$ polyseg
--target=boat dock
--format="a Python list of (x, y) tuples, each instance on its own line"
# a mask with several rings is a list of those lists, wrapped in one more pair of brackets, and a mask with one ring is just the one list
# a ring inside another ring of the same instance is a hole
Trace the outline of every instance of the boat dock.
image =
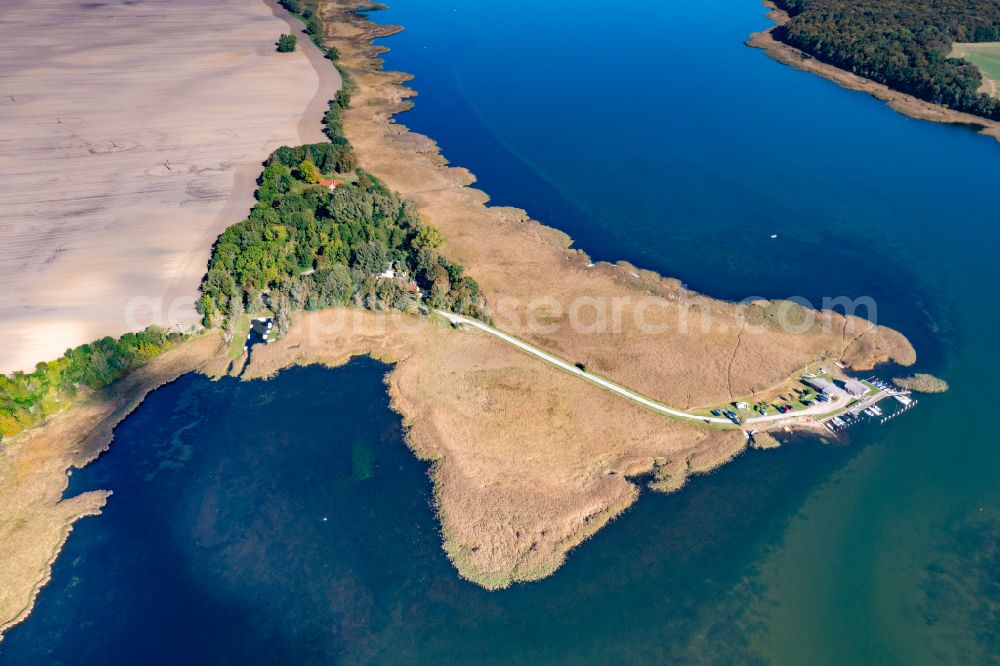
[[(896, 388), (872, 376), (865, 381), (877, 388), (876, 392), (855, 402), (845, 411), (821, 420), (822, 424), (828, 429), (835, 433), (868, 418), (868, 421), (876, 420), (882, 425), (916, 406), (918, 401), (913, 399), (910, 391)], [(901, 406), (894, 410), (878, 405), (886, 399), (892, 399)]]

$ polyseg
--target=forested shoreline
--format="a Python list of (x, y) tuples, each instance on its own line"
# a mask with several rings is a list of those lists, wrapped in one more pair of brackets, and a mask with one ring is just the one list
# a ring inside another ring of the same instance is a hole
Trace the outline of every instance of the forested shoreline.
[(847, 0), (775, 0), (776, 4), (790, 15), (789, 23), (774, 28), (775, 38), (827, 63), (927, 101), (994, 120), (1000, 120), (1000, 101), (978, 91), (984, 81), (981, 72), (968, 61), (949, 57), (954, 42), (987, 42), (1000, 40), (1000, 3), (990, 0), (872, 0), (863, 4)]
[[(436, 251), (444, 239), (436, 229), (422, 224), (412, 207), (368, 173), (358, 170), (351, 174), (357, 181), (333, 187), (322, 184), (325, 172), (348, 178), (334, 165), (355, 163), (353, 154), (341, 151), (346, 144), (329, 143), (279, 148), (270, 158), (259, 183), (258, 200), (248, 219), (229, 227), (216, 242), (199, 304), (206, 327), (217, 327), (236, 316), (264, 311), (265, 298), (276, 315), (280, 335), (290, 311), (346, 305), (355, 305), (377, 310), (410, 308), (417, 300), (413, 287), (426, 294), (428, 305), (482, 317), (478, 284)], [(388, 269), (399, 278), (385, 278)]]
[(181, 333), (169, 333), (157, 327), (151, 327), (139, 333), (127, 333), (116, 339), (109, 337), (68, 350), (65, 355), (53, 361), (38, 363), (33, 373), (16, 372), (9, 376), (0, 374), (0, 441), (41, 423), (46, 418), (64, 409), (81, 396), (106, 386), (170, 348), (184, 337)]

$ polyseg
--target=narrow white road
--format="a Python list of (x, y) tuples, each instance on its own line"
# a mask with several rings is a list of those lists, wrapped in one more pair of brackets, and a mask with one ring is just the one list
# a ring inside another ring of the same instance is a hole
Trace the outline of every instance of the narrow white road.
[[(679, 418), (728, 425), (734, 425), (728, 418), (696, 415), (672, 408), (633, 392), (601, 377), (585, 371), (574, 365), (545, 352), (519, 339), (474, 319), (441, 310), (434, 311), (454, 324), (468, 326), (481, 330), (506, 342), (537, 358), (660, 413)], [(791, 421), (808, 417), (819, 417), (839, 410), (846, 406), (851, 399), (845, 391), (829, 403), (817, 403), (806, 409), (797, 411), (793, 414), (774, 414), (749, 418), (742, 425), (749, 425), (786, 420)]]
[(674, 409), (630, 391), (596, 375), (585, 371), (514, 337), (504, 333), (481, 322), (453, 313), (440, 310), (434, 311), (454, 324), (459, 324), (473, 327), (488, 333), (514, 346), (563, 370), (569, 372), (649, 408), (661, 413), (680, 418), (723, 424), (733, 425), (729, 419), (709, 416), (705, 417), (694, 415)]

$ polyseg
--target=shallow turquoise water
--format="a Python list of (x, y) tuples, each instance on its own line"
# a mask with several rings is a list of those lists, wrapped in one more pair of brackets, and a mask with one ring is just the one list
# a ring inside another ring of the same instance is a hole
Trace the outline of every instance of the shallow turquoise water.
[(403, 0), (377, 20), (408, 26), (388, 41), (387, 67), (415, 73), (416, 108), (399, 120), (439, 141), (447, 158), (475, 172), (496, 203), (516, 205), (568, 233), (596, 259), (625, 259), (679, 278), (719, 298), (872, 296), (879, 321), (906, 332), (921, 354), (919, 369), (947, 377), (954, 389), (884, 426), (856, 429), (838, 446), (802, 438), (776, 451), (751, 453), (672, 496), (647, 495), (623, 517), (571, 554), (565, 567), (549, 580), (490, 594), (457, 579), (439, 546), (425, 469), (404, 447), (397, 417), (387, 410), (380, 364), (361, 359), (340, 370), (295, 369), (267, 383), (210, 382), (189, 376), (158, 392), (118, 430), (112, 452), (74, 477), (72, 491), (108, 487), (115, 491), (104, 516), (79, 522), (31, 619), (0, 644), (1, 663), (306, 663), (480, 659), (512, 662), (668, 659), (788, 663), (981, 663), (1000, 658), (1000, 428), (995, 423), (991, 380), (999, 370), (995, 349), (998, 234), (993, 195), (1000, 145), (969, 130), (908, 120), (872, 99), (785, 67), (742, 45), (747, 33), (767, 25), (753, 0), (682, 7), (642, 0), (617, 10), (589, 2), (458, 4)]

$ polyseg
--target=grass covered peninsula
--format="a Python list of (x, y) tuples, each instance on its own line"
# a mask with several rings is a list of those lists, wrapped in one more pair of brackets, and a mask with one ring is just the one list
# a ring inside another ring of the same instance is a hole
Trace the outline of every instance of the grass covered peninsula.
[[(429, 462), (445, 551), (461, 575), (491, 590), (547, 576), (559, 568), (570, 550), (606, 525), (639, 498), (636, 475), (649, 475), (654, 490), (676, 490), (692, 475), (722, 466), (748, 446), (742, 431), (666, 418), (538, 360), (490, 336), (458, 330), (414, 307), (418, 302), (496, 322), (497, 328), (658, 401), (690, 411), (743, 397), (764, 396), (809, 365), (828, 359), (863, 370), (886, 360), (913, 364), (916, 351), (901, 334), (854, 316), (812, 311), (780, 301), (724, 302), (687, 290), (676, 280), (625, 264), (595, 264), (562, 233), (533, 220), (521, 209), (490, 207), (468, 171), (448, 166), (432, 141), (388, 119), (409, 107), (405, 75), (384, 71), (372, 39), (397, 30), (372, 24), (353, 2), (333, 1), (290, 3), (349, 83), (333, 100), (325, 123), (329, 142), (279, 148), (267, 161), (251, 214), (218, 237), (203, 281), (200, 308), (207, 328), (40, 426), (20, 434), (0, 451), (0, 541), (17, 567), (0, 572), (0, 631), (25, 616), (74, 520), (98, 512), (107, 494), (63, 499), (67, 468), (86, 464), (111, 443), (113, 427), (159, 385), (191, 370), (214, 376), (228, 373), (222, 332), (239, 316), (269, 306), (278, 321), (281, 338), (256, 348), (241, 377), (261, 380), (297, 363), (336, 366), (362, 353), (395, 364), (387, 379), (392, 406), (401, 415), (413, 454)], [(565, 308), (555, 313), (549, 304), (596, 301), (621, 303), (622, 330), (580, 331)], [(808, 323), (793, 330), (781, 327), (781, 316), (790, 312)], [(637, 323), (641, 307), (659, 332), (654, 336)], [(694, 332), (672, 325), (688, 316), (698, 317)], [(391, 316), (407, 323), (404, 331), (387, 324)]]

